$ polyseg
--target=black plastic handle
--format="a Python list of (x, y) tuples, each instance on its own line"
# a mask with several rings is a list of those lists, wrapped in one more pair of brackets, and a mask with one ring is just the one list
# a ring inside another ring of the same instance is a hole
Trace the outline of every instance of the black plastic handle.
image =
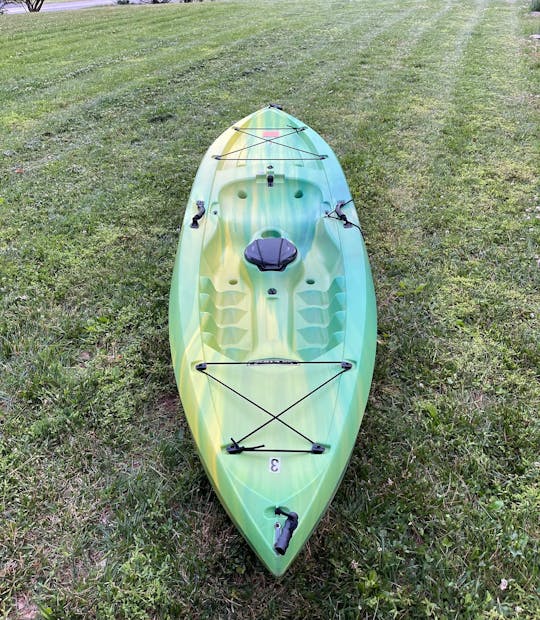
[(197, 214), (193, 217), (191, 225), (191, 228), (198, 228), (199, 226), (198, 221), (204, 216), (205, 212), (205, 210), (204, 201), (198, 200), (196, 203), (198, 210)]
[(348, 228), (352, 227), (352, 225), (348, 220), (347, 216), (343, 213), (342, 208), (343, 207), (347, 204), (347, 202), (339, 201), (336, 206), (335, 208), (335, 212), (339, 219), (344, 222), (344, 228)]
[(293, 534), (298, 525), (298, 514), (294, 512), (287, 513), (278, 508), (274, 511), (279, 514), (288, 516), (282, 528), (274, 547), (276, 551), (279, 555), (284, 555), (288, 547)]

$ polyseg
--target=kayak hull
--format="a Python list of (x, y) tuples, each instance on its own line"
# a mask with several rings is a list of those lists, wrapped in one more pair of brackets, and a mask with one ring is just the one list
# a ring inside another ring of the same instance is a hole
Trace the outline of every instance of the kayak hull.
[[(185, 414), (205, 470), (227, 512), (266, 567), (275, 575), (283, 574), (311, 534), (336, 491), (350, 459), (368, 397), (374, 365), (376, 342), (376, 311), (374, 290), (367, 254), (346, 180), (333, 152), (317, 133), (283, 111), (270, 107), (250, 115), (223, 133), (208, 150), (197, 173), (185, 215), (171, 285), (169, 318), (172, 361)], [(292, 513), (299, 515), (283, 556), (276, 551), (276, 542), (286, 530)]]

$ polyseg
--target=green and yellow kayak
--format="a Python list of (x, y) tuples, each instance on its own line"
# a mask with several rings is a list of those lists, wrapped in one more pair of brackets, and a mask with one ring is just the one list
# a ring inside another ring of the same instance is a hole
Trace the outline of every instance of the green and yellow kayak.
[(172, 360), (183, 407), (203, 465), (226, 511), (264, 564), (275, 575), (282, 575), (305, 543), (335, 494), (352, 452), (369, 393), (376, 351), (376, 310), (374, 289), (368, 259), (354, 205), (340, 164), (327, 143), (312, 129), (273, 105), (253, 113), (225, 131), (209, 148), (197, 173), (185, 215), (171, 286), (169, 319)]

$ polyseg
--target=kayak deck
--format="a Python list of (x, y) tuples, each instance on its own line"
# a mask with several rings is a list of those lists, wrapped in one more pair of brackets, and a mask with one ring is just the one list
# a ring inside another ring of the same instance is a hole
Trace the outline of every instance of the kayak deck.
[[(222, 134), (209, 149), (196, 177), (186, 214), (171, 288), (170, 327), (173, 363), (186, 416), (207, 473), (229, 515), (271, 572), (281, 575), (306, 541), (337, 489), (354, 445), (370, 387), (375, 352), (376, 312), (370, 269), (354, 206), (339, 163), (326, 143), (315, 132), (284, 112), (268, 107), (253, 114)], [(295, 530), (284, 550), (276, 542), (289, 526)], [(340, 219), (338, 204), (347, 204)]]

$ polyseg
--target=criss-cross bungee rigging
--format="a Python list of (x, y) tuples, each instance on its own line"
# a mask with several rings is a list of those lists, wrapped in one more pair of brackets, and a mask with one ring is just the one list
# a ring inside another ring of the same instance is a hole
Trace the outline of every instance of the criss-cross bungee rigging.
[[(278, 142), (275, 137), (261, 137), (256, 134), (251, 133), (251, 131), (264, 131), (262, 132), (286, 130), (290, 132), (279, 136), (280, 141), (281, 140), (291, 135), (296, 135), (308, 128), (302, 127), (287, 126), (278, 128), (253, 128), (249, 131), (236, 127), (232, 128), (238, 133), (255, 138), (258, 142), (218, 155), (213, 155), (214, 159), (221, 161), (267, 161), (270, 159), (273, 161), (295, 161), (300, 160), (305, 161), (316, 160), (320, 161), (328, 158), (328, 155), (323, 155), (303, 149), (291, 145)], [(254, 158), (248, 157), (243, 158), (237, 157), (228, 157), (265, 144), (272, 144), (280, 147), (284, 147), (305, 155), (309, 155), (311, 157), (293, 157), (289, 158), (261, 157)]]
[[(196, 369), (252, 405), (257, 409), (267, 414), (271, 419), (260, 425), (237, 440), (231, 437), (231, 444), (226, 447), (226, 451), (230, 454), (239, 454), (245, 452), (298, 453), (321, 454), (325, 451), (324, 445), (311, 439), (299, 430), (285, 421), (281, 417), (302, 402), (334, 380), (352, 368), (352, 363), (344, 361), (340, 362), (332, 361), (307, 361), (285, 360), (261, 360), (246, 362), (209, 362), (197, 364)], [(271, 412), (236, 389), (208, 372), (208, 366), (220, 366), (241, 365), (245, 366), (266, 365), (306, 365), (310, 364), (327, 365), (340, 365), (339, 371), (277, 414)], [(246, 446), (240, 445), (247, 439), (251, 437), (274, 421), (277, 421), (295, 433), (310, 444), (310, 449), (267, 448), (264, 444), (253, 446)]]

